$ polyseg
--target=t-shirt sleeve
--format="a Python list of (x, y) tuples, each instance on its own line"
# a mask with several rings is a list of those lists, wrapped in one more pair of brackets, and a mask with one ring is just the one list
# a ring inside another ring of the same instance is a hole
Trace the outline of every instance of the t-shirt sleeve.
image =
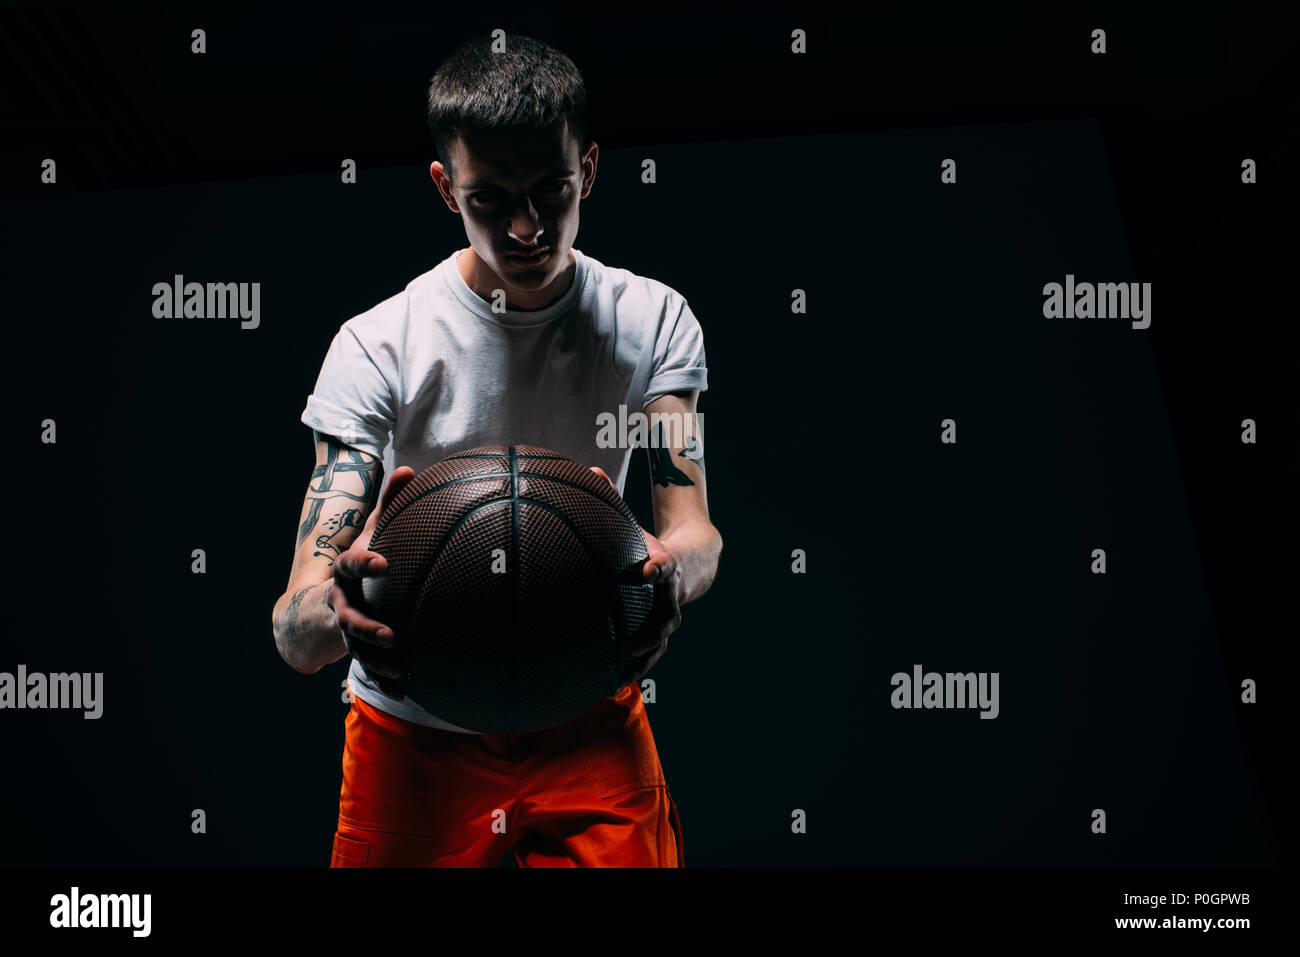
[(707, 370), (702, 328), (685, 300), (680, 298), (680, 309), (675, 316), (666, 316), (655, 342), (651, 373), (643, 402), (643, 407), (666, 393), (683, 390), (697, 389), (702, 392), (707, 389)]
[(389, 351), (380, 347), (367, 349), (351, 326), (346, 322), (335, 336), (324, 360), (313, 392), (308, 397), (301, 421), (318, 432), (335, 437), (345, 445), (381, 458), (395, 423), (395, 392), (391, 384), (395, 379)]

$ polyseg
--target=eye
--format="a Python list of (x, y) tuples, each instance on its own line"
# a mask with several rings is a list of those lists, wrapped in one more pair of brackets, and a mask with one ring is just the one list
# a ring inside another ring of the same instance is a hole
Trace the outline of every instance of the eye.
[(568, 180), (557, 180), (548, 184), (544, 187), (547, 191), (554, 192), (560, 192), (568, 186)]
[(489, 202), (494, 198), (495, 194), (491, 191), (481, 191), (470, 194), (471, 201), (478, 203), (484, 203)]

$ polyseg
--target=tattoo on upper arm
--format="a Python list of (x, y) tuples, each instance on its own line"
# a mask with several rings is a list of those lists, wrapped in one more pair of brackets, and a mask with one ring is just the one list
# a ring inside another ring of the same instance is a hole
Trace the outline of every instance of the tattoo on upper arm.
[[(368, 461), (361, 452), (327, 441), (327, 461), (314, 469), (308, 491), (309, 507), (299, 530), (297, 544), (300, 548), (318, 526), (324, 506), (328, 500), (342, 498), (358, 502), (363, 506), (371, 504), (374, 497), (375, 482), (380, 463), (373, 459)], [(331, 540), (345, 528), (361, 529), (364, 525), (361, 508), (351, 508), (336, 513), (324, 523), (328, 534), (317, 536), (316, 548), (342, 552)], [(350, 474), (355, 475), (362, 485), (360, 493), (341, 486), (339, 479)], [(331, 552), (318, 550), (315, 555), (327, 555)]]
[[(359, 495), (341, 489), (337, 490), (339, 494), (344, 494), (363, 502), (369, 502), (372, 496), (374, 478), (379, 463), (376, 459), (368, 461), (362, 453), (354, 449), (342, 447), (330, 441), (327, 445), (327, 462), (314, 468), (312, 480), (320, 479), (320, 484), (310, 490), (318, 494), (334, 491), (336, 480), (345, 473), (357, 473), (363, 485), (363, 494)], [(345, 452), (348, 458), (340, 461), (340, 451)]]
[(678, 454), (679, 457), (684, 457), (698, 465), (702, 473), (704, 470), (704, 463), (702, 447), (697, 437), (689, 434), (686, 438), (686, 447), (681, 450)]
[(672, 462), (671, 450), (665, 445), (663, 424), (658, 422), (656, 439), (647, 450), (651, 469), (653, 485), (669, 485), (692, 486), (696, 484)]

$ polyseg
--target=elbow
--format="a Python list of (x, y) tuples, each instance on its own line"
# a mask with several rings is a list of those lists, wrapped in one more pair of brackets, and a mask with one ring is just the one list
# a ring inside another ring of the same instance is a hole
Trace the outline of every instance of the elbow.
[(276, 649), (281, 658), (296, 671), (302, 674), (312, 674), (320, 670), (320, 665), (307, 661), (302, 657), (299, 646), (293, 639), (292, 635), (285, 625), (280, 609), (280, 603), (278, 602), (272, 613), (272, 627), (273, 637)]
[(310, 661), (303, 657), (292, 643), (286, 641), (277, 634), (276, 639), (276, 647), (282, 659), (298, 673), (306, 675), (314, 674), (320, 670), (321, 665)]
[(721, 555), (724, 545), (723, 539), (719, 531), (714, 526), (714, 539), (713, 556), (711, 572), (709, 579), (709, 585), (711, 586), (717, 575)]
[(711, 537), (704, 551), (707, 558), (702, 569), (700, 584), (694, 598), (698, 598), (707, 592), (712, 586), (716, 578), (720, 561), (720, 557), (723, 547), (723, 539), (718, 529), (710, 524)]

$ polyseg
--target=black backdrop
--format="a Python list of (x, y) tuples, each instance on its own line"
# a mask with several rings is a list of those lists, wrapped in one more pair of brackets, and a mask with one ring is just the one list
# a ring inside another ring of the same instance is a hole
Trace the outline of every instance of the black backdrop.
[[(1293, 268), (1295, 116), (1279, 81), (1288, 41), (1258, 12), (1149, 15), (1103, 6), (965, 11), (753, 8), (743, 17), (704, 5), (639, 14), (547, 5), (484, 17), (375, 10), (364, 4), (207, 5), (28, 3), (2, 13), (8, 78), (3, 182), (12, 419), (26, 451), (13, 471), (15, 593), (0, 648), (0, 670), (104, 672), (105, 714), (2, 712), (6, 865), (326, 865), (337, 808), (346, 660), (304, 678), (278, 658), (268, 616), (286, 582), (312, 448), (298, 416), (335, 330), (465, 243), (429, 180), (422, 84), (469, 29), (529, 32), (566, 50), (586, 73), (602, 157), (575, 245), (601, 261), (664, 281), (686, 296), (704, 328), (710, 373), (705, 413), (711, 514), (726, 543), (715, 587), (693, 606), (659, 666), (650, 720), (684, 826), (688, 865), (1264, 865), (1279, 859), (1282, 635), (1295, 626), (1283, 589), (1295, 579), (1283, 551), (1294, 542), (1294, 354), (1283, 345), (1295, 312), (1281, 288)], [(1000, 672), (1001, 715), (891, 709), (889, 677), (918, 663), (930, 670)], [(179, 273), (196, 280), (262, 283), (262, 325), (153, 319), (151, 285)], [(1085, 281), (1152, 282), (1152, 325), (1043, 319), (1041, 287), (1070, 273)], [(648, 482), (638, 455), (626, 496), (648, 525)], [(1260, 681), (1260, 704), (1239, 703), (1242, 678)], [(809, 30), (809, 55), (788, 53), (794, 27)], [(1087, 52), (1093, 27), (1108, 30), (1109, 54)], [(938, 183), (942, 158), (958, 160), (958, 185)], [(358, 185), (339, 184), (341, 158), (358, 161)], [(1107, 549), (1109, 574), (1089, 574), (1091, 549)], [(1239, 443), (1242, 418), (1259, 422), (1259, 445)], [(957, 419), (959, 444), (939, 444), (939, 422)], [(208, 54), (188, 53), (194, 26), (208, 30)], [(1259, 162), (1259, 184), (1240, 183), (1241, 158)], [(58, 160), (58, 185), (39, 184), (44, 157)], [(808, 574), (790, 574), (791, 549), (807, 550)], [(793, 288), (808, 291), (808, 314), (790, 314)], [(1095, 807), (1109, 815), (1104, 839), (1087, 827)], [(790, 833), (792, 809), (808, 812), (808, 834)], [(658, 184), (639, 182), (643, 158), (657, 161)], [(192, 809), (207, 811), (208, 833), (190, 833)], [(190, 573), (193, 548), (206, 549), (207, 574)], [(39, 442), (45, 418), (57, 421), (57, 444)]]

